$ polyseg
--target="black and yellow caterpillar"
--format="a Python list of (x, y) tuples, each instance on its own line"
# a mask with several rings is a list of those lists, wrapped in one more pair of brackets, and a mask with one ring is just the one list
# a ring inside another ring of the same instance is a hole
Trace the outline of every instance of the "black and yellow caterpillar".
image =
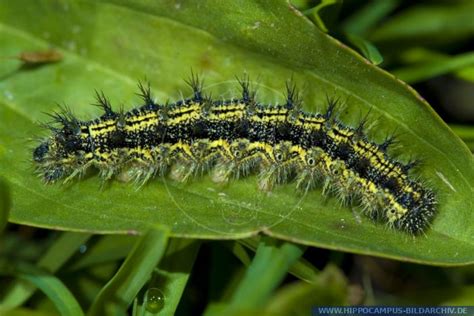
[(61, 178), (68, 180), (81, 175), (92, 165), (98, 169), (101, 177), (106, 180), (118, 175), (142, 184), (154, 176), (168, 174), (182, 182), (194, 175), (210, 172), (214, 181), (221, 182), (255, 173), (259, 173), (259, 187), (263, 190), (270, 190), (276, 184), (294, 181), (299, 189), (306, 191), (321, 185), (324, 192), (336, 195), (345, 204), (359, 204), (370, 217), (387, 223), (392, 227), (414, 234), (421, 233), (429, 226), (436, 211), (436, 201), (434, 193), (408, 174), (414, 163), (405, 164), (389, 156), (387, 150), (393, 141), (392, 137), (380, 144), (370, 141), (364, 130), (364, 121), (356, 127), (348, 127), (334, 116), (335, 102), (328, 100), (328, 109), (323, 113), (308, 113), (301, 110), (298, 94), (293, 85), (287, 85), (287, 99), (285, 104), (270, 106), (262, 105), (255, 100), (255, 93), (250, 90), (248, 77), (239, 80), (242, 90), (242, 97), (223, 101), (214, 101), (202, 94), (202, 86), (198, 78), (193, 76), (189, 83), (193, 89), (193, 97), (172, 104), (160, 105), (153, 100), (149, 86), (139, 85), (144, 104), (127, 112), (114, 112), (109, 102), (103, 94), (97, 93), (98, 104), (103, 108), (105, 114), (91, 121), (80, 121), (67, 111), (53, 114), (55, 124), (48, 125), (53, 133), (34, 150), (33, 158), (39, 172), (46, 182), (53, 182)]

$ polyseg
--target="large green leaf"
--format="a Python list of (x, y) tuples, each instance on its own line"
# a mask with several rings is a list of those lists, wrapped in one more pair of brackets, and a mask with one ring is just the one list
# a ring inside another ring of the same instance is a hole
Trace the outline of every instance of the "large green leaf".
[[(103, 233), (132, 233), (141, 231), (152, 222), (169, 226), (172, 236), (199, 238), (241, 238), (261, 232), (303, 244), (432, 264), (450, 265), (474, 263), (473, 159), (466, 147), (446, 126), (419, 95), (408, 87), (319, 30), (299, 12), (286, 3), (273, 1), (91, 1), (13, 1), (0, 0), (0, 38), (3, 56), (16, 55), (22, 51), (59, 46), (65, 55), (63, 61), (33, 69), (21, 69), (18, 60), (4, 61), (0, 64), (0, 174), (11, 183), (12, 201), (10, 221), (34, 226)], [(43, 113), (58, 109), (54, 102), (67, 103), (80, 118), (93, 118), (99, 111), (87, 104), (93, 102), (93, 89), (103, 90), (117, 106), (124, 103), (128, 109), (139, 102), (135, 95), (137, 79), (148, 77), (160, 102), (179, 99), (181, 90), (186, 95), (191, 94), (182, 79), (188, 77), (191, 69), (205, 75), (207, 90), (215, 97), (227, 97), (238, 92), (234, 77), (246, 71), (259, 82), (259, 98), (267, 103), (281, 100), (285, 80), (292, 76), (304, 89), (305, 107), (309, 110), (322, 109), (327, 94), (347, 101), (342, 115), (343, 121), (355, 123), (371, 109), (370, 120), (378, 119), (370, 134), (379, 141), (389, 133), (397, 130), (404, 157), (417, 157), (425, 161), (418, 174), (438, 193), (439, 213), (426, 235), (414, 238), (371, 221), (340, 206), (335, 198), (324, 199), (317, 189), (304, 196), (295, 192), (294, 185), (281, 186), (269, 194), (257, 192), (255, 178), (239, 180), (226, 187), (217, 186), (206, 177), (184, 184), (177, 184), (168, 179), (158, 179), (139, 190), (114, 180), (102, 190), (96, 176), (68, 185), (45, 185), (34, 176), (30, 160), (32, 144), (27, 140), (42, 134), (37, 122), (47, 119)]]

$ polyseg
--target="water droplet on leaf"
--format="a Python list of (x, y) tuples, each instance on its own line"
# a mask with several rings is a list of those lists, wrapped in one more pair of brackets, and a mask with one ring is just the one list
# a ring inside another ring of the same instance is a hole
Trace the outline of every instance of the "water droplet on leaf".
[(145, 304), (145, 307), (148, 312), (155, 313), (159, 312), (163, 307), (164, 305), (164, 294), (157, 288), (150, 288), (146, 291), (144, 300)]

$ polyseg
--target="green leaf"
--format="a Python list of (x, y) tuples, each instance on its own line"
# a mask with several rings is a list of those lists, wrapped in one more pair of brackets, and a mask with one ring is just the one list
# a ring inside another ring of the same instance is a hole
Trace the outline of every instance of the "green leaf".
[[(167, 226), (175, 237), (230, 239), (247, 237), (260, 232), (302, 244), (430, 264), (447, 265), (474, 263), (474, 172), (472, 155), (463, 143), (447, 127), (419, 95), (389, 74), (368, 63), (354, 52), (320, 31), (294, 8), (282, 2), (242, 0), (238, 2), (204, 1), (195, 2), (105, 1), (2, 1), (0, 5), (0, 35), (4, 55), (16, 55), (22, 51), (57, 47), (64, 55), (63, 61), (32, 69), (23, 69), (16, 60), (0, 63), (0, 174), (10, 182), (12, 199), (11, 222), (51, 228), (103, 233), (132, 233), (144, 231), (150, 224), (157, 223)], [(282, 98), (285, 81), (291, 77), (304, 88), (305, 110), (324, 110), (327, 95), (347, 100), (341, 119), (345, 122), (355, 124), (371, 109), (370, 122), (377, 120), (371, 133), (378, 142), (396, 129), (404, 158), (415, 157), (424, 161), (417, 175), (437, 192), (439, 203), (438, 214), (426, 237), (411, 237), (378, 224), (341, 206), (335, 198), (324, 199), (318, 189), (305, 195), (297, 193), (293, 184), (278, 187), (270, 194), (258, 193), (255, 177), (236, 181), (225, 187), (218, 186), (205, 177), (186, 184), (178, 184), (169, 179), (157, 179), (138, 191), (129, 185), (114, 180), (101, 189), (98, 177), (88, 177), (71, 185), (44, 185), (34, 174), (30, 159), (32, 146), (25, 145), (25, 140), (46, 134), (36, 122), (47, 120), (45, 114), (57, 109), (56, 102), (68, 104), (81, 119), (97, 117), (99, 109), (87, 105), (93, 102), (93, 89), (104, 90), (115, 106), (125, 104), (127, 109), (138, 104), (136, 82), (146, 76), (150, 81), (159, 102), (173, 101), (191, 93), (182, 80), (190, 75), (190, 69), (205, 75), (206, 91), (216, 97), (229, 97), (238, 93), (235, 77), (245, 71), (258, 80), (259, 100), (269, 103)]]
[(136, 296), (139, 291), (150, 278), (153, 270), (160, 260), (165, 251), (168, 238), (168, 231), (158, 228), (151, 228), (138, 240), (135, 246), (112, 279), (105, 285), (88, 311), (88, 315), (104, 315), (104, 313), (120, 313), (124, 314), (128, 307)]
[[(61, 315), (79, 316), (84, 314), (79, 304), (72, 294), (68, 289), (59, 279), (45, 271), (37, 267), (24, 264), (20, 264), (22, 265), (15, 267), (16, 272), (15, 275), (19, 278), (32, 284), (40, 289), (53, 303)], [(7, 310), (8, 308), (2, 304), (0, 307), (0, 312), (3, 308)]]
[(349, 33), (347, 33), (346, 36), (349, 41), (356, 47), (358, 48), (363, 55), (365, 57), (375, 65), (377, 65), (383, 62), (383, 58), (379, 51), (378, 50), (373, 44), (361, 37), (357, 35)]

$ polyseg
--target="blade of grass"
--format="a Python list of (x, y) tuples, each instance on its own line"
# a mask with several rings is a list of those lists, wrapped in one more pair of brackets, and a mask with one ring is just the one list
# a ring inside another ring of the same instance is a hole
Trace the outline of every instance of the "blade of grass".
[(69, 315), (74, 316), (79, 316), (84, 314), (79, 304), (74, 297), (63, 283), (57, 278), (51, 275), (47, 274), (23, 274), (19, 276), (19, 277), (30, 282), (40, 289), (54, 304), (56, 308), (57, 308), (61, 315), (65, 316)]
[(429, 1), (420, 4), (416, 4), (401, 10), (389, 18), (379, 27), (375, 29), (371, 35), (371, 40), (378, 44), (382, 44), (388, 49), (393, 49), (402, 50), (408, 46), (417, 47), (425, 45), (434, 46), (440, 46), (445, 45), (445, 47), (451, 43), (472, 39), (472, 35), (474, 28), (474, 21), (472, 18), (472, 13), (474, 9), (474, 1), (466, 1)]
[[(52, 302), (57, 309), (60, 315), (70, 316), (79, 316), (84, 314), (78, 302), (69, 290), (61, 281), (61, 280), (44, 270), (35, 266), (26, 263), (16, 264), (13, 270), (13, 275), (31, 285), (35, 288), (39, 288)], [(0, 311), (8, 309), (1, 306)]]
[(441, 305), (444, 306), (470, 306), (473, 304), (474, 290), (474, 285), (464, 285), (466, 286), (459, 287), (454, 290), (456, 294), (450, 295), (449, 299), (444, 296), (444, 300)]
[[(41, 311), (31, 308), (27, 308), (19, 307), (8, 311), (7, 316), (51, 316), (51, 313), (47, 311)], [(1, 312), (2, 312), (1, 308), (0, 311)]]
[(347, 304), (348, 298), (348, 282), (341, 270), (335, 266), (328, 265), (318, 276), (312, 283), (308, 283), (300, 281), (294, 282), (278, 290), (265, 307), (265, 311), (271, 315), (302, 315), (309, 314), (313, 306), (321, 306), (343, 305)]
[[(335, 20), (338, 14), (340, 7), (342, 1), (338, 0), (322, 0), (319, 4), (314, 7), (310, 9), (305, 11), (304, 14), (310, 18), (320, 30), (326, 33), (328, 32), (328, 28), (325, 24), (333, 24), (331, 20)], [(325, 15), (326, 23), (322, 17), (322, 12), (329, 8), (329, 7), (333, 7), (330, 13)]]
[(474, 141), (474, 127), (469, 125), (461, 125), (451, 124), (449, 125), (452, 130), (453, 130), (455, 134), (465, 141)]
[(424, 80), (468, 67), (474, 65), (474, 55), (473, 51), (468, 53), (460, 54), (447, 59), (443, 61), (436, 61), (424, 63), (418, 65), (414, 65), (393, 70), (392, 72), (395, 76), (408, 83), (413, 84)]
[(463, 79), (464, 80), (474, 82), (474, 65), (467, 67), (465, 67), (457, 71), (456, 71), (455, 75), (459, 78)]
[[(246, 266), (250, 265), (251, 261), (251, 258), (248, 253), (245, 247), (238, 241), (226, 241), (223, 243), (225, 247), (231, 251), (235, 257), (236, 257)], [(255, 252), (255, 249), (252, 249), (253, 252)]]
[[(320, 271), (310, 263), (310, 262), (303, 258), (299, 258), (299, 260), (294, 263), (289, 269), (289, 273), (300, 279), (310, 283), (315, 282), (313, 281), (320, 273)], [(238, 240), (237, 242), (241, 244), (255, 252), (259, 244), (258, 241), (260, 237), (254, 237)], [(241, 256), (236, 255), (238, 259), (242, 261)], [(244, 261), (243, 264), (248, 265)]]
[[(452, 59), (452, 56), (442, 53), (438, 51), (421, 48), (414, 48), (404, 52), (399, 56), (400, 62), (404, 64), (407, 69), (409, 65), (415, 66), (433, 64), (442, 64)], [(468, 81), (474, 81), (474, 63), (473, 65), (461, 67), (453, 72), (457, 77)]]
[(87, 315), (104, 315), (104, 313), (124, 313), (142, 287), (149, 279), (153, 270), (160, 260), (165, 251), (168, 238), (168, 231), (161, 228), (151, 228), (136, 242), (135, 246), (117, 272), (108, 283), (104, 286), (89, 310)]
[(76, 270), (83, 269), (90, 266), (122, 259), (126, 257), (133, 247), (135, 243), (136, 239), (134, 236), (122, 235), (105, 235), (100, 238), (82, 257), (72, 264), (67, 270)]
[[(158, 315), (175, 315), (174, 314), (179, 303), (188, 280), (200, 246), (200, 241), (192, 239), (179, 239), (175, 238), (170, 241), (163, 259), (159, 265), (154, 278), (150, 283), (149, 288), (157, 288), (163, 292), (165, 298), (164, 307), (159, 311)], [(158, 314), (149, 311), (145, 311), (144, 316), (151, 316)], [(145, 309), (147, 302), (144, 302)]]
[(474, 151), (474, 127), (466, 125), (452, 125), (451, 123), (450, 127), (457, 136), (458, 136), (464, 141), (471, 151)]
[[(93, 235), (89, 234), (70, 232), (64, 232), (58, 239), (48, 250), (37, 263), (37, 267), (54, 274), (79, 248), (83, 244)], [(20, 280), (14, 282), (1, 303), (0, 304), (3, 308), (10, 309), (20, 306), (29, 299), (34, 292), (36, 287), (29, 283), (26, 283)]]
[(354, 34), (360, 35), (364, 34), (397, 7), (399, 3), (399, 0), (387, 0), (383, 1), (372, 1), (351, 16), (344, 22), (343, 29), (347, 32)]
[(230, 310), (243, 309), (250, 309), (261, 306), (267, 301), (273, 291), (281, 282), (287, 273), (290, 266), (300, 258), (304, 251), (305, 247), (285, 242), (280, 242), (270, 238), (266, 237), (261, 240), (254, 258), (229, 303), (228, 307)]
[(10, 201), (10, 196), (9, 189), (6, 183), (3, 179), (0, 178), (0, 233), (3, 231), (6, 226), (8, 222), (8, 216), (11, 202)]

